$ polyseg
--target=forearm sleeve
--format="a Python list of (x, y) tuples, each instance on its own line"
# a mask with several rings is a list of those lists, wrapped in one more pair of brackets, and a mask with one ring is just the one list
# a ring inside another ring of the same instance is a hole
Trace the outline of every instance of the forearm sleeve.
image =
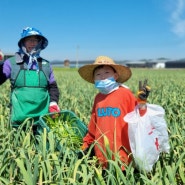
[(49, 92), (50, 98), (50, 102), (54, 101), (55, 102), (58, 104), (59, 100), (59, 96), (60, 94), (56, 81), (52, 83), (49, 85)]
[(3, 64), (4, 63), (0, 64), (0, 85), (4, 83), (6, 80), (7, 79), (5, 74), (3, 72)]

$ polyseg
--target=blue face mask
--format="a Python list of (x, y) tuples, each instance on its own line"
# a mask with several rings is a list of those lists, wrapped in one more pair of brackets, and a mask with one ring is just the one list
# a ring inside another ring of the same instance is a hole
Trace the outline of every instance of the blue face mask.
[(95, 88), (96, 88), (103, 94), (108, 94), (119, 87), (119, 85), (115, 80), (113, 77), (109, 77), (109, 78), (102, 80), (95, 80)]

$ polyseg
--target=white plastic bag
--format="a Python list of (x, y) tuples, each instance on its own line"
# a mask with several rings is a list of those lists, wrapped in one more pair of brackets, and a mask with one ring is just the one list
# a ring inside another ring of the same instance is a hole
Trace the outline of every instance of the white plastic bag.
[(142, 171), (144, 171), (143, 170), (148, 172), (152, 170), (153, 165), (155, 164), (158, 159), (161, 152), (165, 152), (168, 153), (170, 148), (168, 141), (168, 138), (167, 125), (164, 117), (165, 113), (164, 109), (161, 106), (153, 104), (147, 104), (147, 110), (145, 114), (146, 115), (140, 116), (138, 107), (137, 105), (134, 111), (127, 114), (124, 118), (124, 119), (128, 124), (128, 132), (130, 145), (136, 166), (138, 168)]

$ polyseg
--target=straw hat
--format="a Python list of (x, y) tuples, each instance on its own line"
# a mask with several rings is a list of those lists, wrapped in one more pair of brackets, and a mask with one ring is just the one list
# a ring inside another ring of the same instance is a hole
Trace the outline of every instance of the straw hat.
[(126, 81), (130, 78), (132, 74), (130, 68), (127, 67), (122, 65), (117, 64), (110, 58), (106, 56), (98, 56), (93, 64), (90, 64), (80, 67), (78, 71), (81, 77), (85, 80), (89, 82), (94, 84), (94, 82), (93, 73), (95, 68), (101, 65), (108, 65), (114, 68), (116, 72), (117, 72), (119, 76), (117, 80), (117, 82), (122, 83)]

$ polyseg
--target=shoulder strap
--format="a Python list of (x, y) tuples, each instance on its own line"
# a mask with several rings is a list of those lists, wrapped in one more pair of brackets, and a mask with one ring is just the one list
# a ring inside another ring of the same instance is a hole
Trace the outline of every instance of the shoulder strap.
[(20, 69), (23, 70), (24, 68), (24, 63), (21, 63), (20, 65)]
[(37, 59), (39, 68), (39, 70), (42, 70), (42, 58), (41, 57)]
[(46, 60), (40, 57), (40, 58), (37, 59), (38, 61), (39, 70), (44, 72), (44, 73), (46, 76), (49, 82), (50, 73), (51, 71), (49, 61)]

